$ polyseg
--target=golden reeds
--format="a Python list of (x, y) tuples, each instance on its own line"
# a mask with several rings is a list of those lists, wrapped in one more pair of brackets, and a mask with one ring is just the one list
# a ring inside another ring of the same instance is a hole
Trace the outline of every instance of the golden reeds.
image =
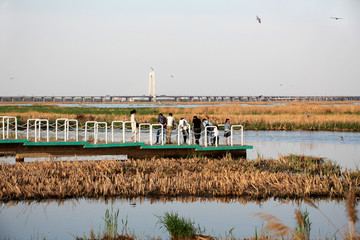
[(345, 232), (345, 235), (348, 235), (348, 238), (351, 239), (359, 239), (360, 237), (360, 235), (358, 235), (355, 229), (355, 224), (358, 220), (357, 213), (356, 204), (357, 206), (355, 190), (351, 189), (350, 190), (346, 197), (346, 211), (349, 221), (349, 228), (348, 232)]
[[(162, 196), (173, 197), (180, 196), (213, 197), (249, 197), (253, 199), (265, 199), (269, 197), (285, 198), (290, 197), (294, 198), (315, 197), (345, 197), (350, 187), (360, 182), (360, 173), (342, 172), (335, 166), (317, 162), (308, 160), (307, 173), (289, 164), (274, 160), (259, 160), (255, 161), (237, 160), (226, 157), (221, 160), (204, 158), (178, 159), (158, 159), (138, 160), (130, 159), (125, 162), (115, 161), (82, 161), (65, 162), (57, 161), (8, 164), (0, 164), (0, 200), (6, 201), (14, 199), (40, 199), (51, 198), (60, 199), (78, 197), (111, 197), (124, 196), (128, 197), (145, 196)], [(290, 162), (296, 159), (294, 155), (282, 157)], [(359, 196), (360, 190), (356, 189), (354, 195)]]
[[(223, 124), (226, 118), (230, 118), (233, 124), (240, 124), (244, 125), (245, 129), (264, 130), (321, 130), (344, 131), (360, 131), (360, 105), (349, 104), (348, 102), (336, 102), (336, 106), (333, 102), (284, 102), (284, 105), (270, 105), (266, 106), (246, 105), (241, 105), (241, 103), (229, 103), (228, 105), (208, 106), (199, 105), (199, 107), (192, 108), (162, 107), (154, 109), (149, 112), (161, 112), (165, 114), (172, 112), (177, 121), (182, 117), (191, 121), (195, 114), (200, 118), (206, 117), (215, 124)], [(4, 109), (2, 115), (15, 115), (19, 117), (19, 121), (24, 123), (28, 118), (42, 118), (49, 119), (52, 123), (58, 118), (78, 118), (76, 112), (69, 114), (60, 113), (55, 106), (55, 108), (46, 110), (51, 112), (39, 112), (30, 108), (26, 113), (23, 109), (13, 110), (9, 112)], [(121, 115), (115, 113), (113, 108), (106, 113), (94, 111), (91, 115), (84, 115), (85, 119), (91, 117), (91, 120), (104, 121), (110, 122), (114, 120), (129, 120), (130, 116), (125, 110)], [(155, 123), (157, 118), (156, 114), (149, 114), (140, 110), (137, 114), (137, 122), (144, 122)], [(81, 113), (81, 107), (78, 112)]]
[(263, 221), (267, 222), (267, 226), (266, 224), (264, 228), (274, 233), (277, 239), (278, 239), (282, 238), (286, 236), (289, 237), (294, 236), (296, 240), (297, 239), (301, 240), (302, 239), (301, 237), (296, 231), (289, 227), (276, 217), (269, 214), (263, 213), (256, 213), (253, 215), (260, 217)]

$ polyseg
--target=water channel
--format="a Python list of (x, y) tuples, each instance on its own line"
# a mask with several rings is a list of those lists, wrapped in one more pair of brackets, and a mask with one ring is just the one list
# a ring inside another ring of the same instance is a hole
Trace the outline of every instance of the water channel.
[[(256, 211), (271, 214), (277, 217), (290, 227), (295, 228), (295, 220), (294, 210), (299, 208), (308, 210), (311, 223), (311, 238), (317, 238), (332, 237), (336, 230), (326, 218), (330, 218), (337, 228), (347, 227), (347, 220), (344, 201), (328, 200), (313, 200), (326, 217), (318, 210), (303, 203), (299, 204), (295, 201), (282, 201), (274, 199), (270, 199), (264, 202), (247, 201), (243, 199), (185, 199), (168, 201), (136, 198), (138, 199), (115, 199), (112, 204), (115, 210), (119, 209), (119, 232), (122, 227), (121, 220), (128, 220), (127, 228), (135, 231), (136, 235), (144, 239), (162, 237), (162, 239), (169, 239), (168, 233), (163, 231), (156, 223), (158, 219), (156, 216), (162, 216), (165, 211), (171, 212), (178, 212), (180, 216), (188, 218), (206, 229), (206, 233), (213, 236), (220, 236), (224, 238), (231, 229), (234, 236), (241, 238), (254, 236), (255, 230), (259, 232), (264, 223), (257, 217), (253, 216)], [(0, 239), (73, 239), (77, 236), (89, 236), (92, 228), (96, 234), (104, 229), (104, 216), (106, 209), (111, 209), (111, 201), (88, 199), (72, 199), (61, 201), (25, 201), (4, 203), (0, 204)], [(344, 169), (358, 169), (360, 165), (360, 133), (289, 131), (245, 131), (245, 144), (254, 146), (253, 150), (248, 150), (247, 158), (251, 160), (261, 156), (265, 158), (277, 158), (279, 154), (284, 155), (292, 153), (316, 156), (337, 162)], [(356, 226), (357, 231), (360, 227), (359, 221)], [(357, 208), (360, 213), (359, 204)]]

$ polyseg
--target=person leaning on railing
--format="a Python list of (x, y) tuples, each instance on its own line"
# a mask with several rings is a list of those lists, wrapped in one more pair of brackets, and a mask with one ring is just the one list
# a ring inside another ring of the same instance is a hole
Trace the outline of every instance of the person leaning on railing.
[(181, 118), (181, 120), (179, 122), (179, 128), (180, 128), (183, 135), (183, 139), (185, 145), (186, 143), (187, 138), (189, 135), (189, 124), (187, 120), (183, 118)]
[[(162, 134), (165, 134), (161, 136), (163, 140), (166, 133), (166, 131), (167, 119), (162, 115), (164, 114), (160, 113), (159, 114), (157, 121), (159, 125), (160, 123), (163, 127), (163, 130)], [(160, 132), (161, 134), (162, 128), (160, 127), (157, 132), (157, 135), (155, 144), (158, 144), (159, 142)]]

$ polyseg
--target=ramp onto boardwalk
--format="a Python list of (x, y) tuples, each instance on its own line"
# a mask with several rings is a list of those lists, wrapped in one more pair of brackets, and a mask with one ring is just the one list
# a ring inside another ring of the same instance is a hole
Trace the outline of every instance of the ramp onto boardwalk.
[(221, 157), (227, 154), (231, 154), (232, 157), (240, 158), (241, 157), (246, 158), (246, 150), (254, 148), (251, 146), (232, 146), (210, 147), (201, 147), (197, 145), (147, 145), (142, 142), (128, 143), (93, 144), (86, 142), (30, 142), (25, 139), (17, 139), (13, 140), (0, 140), (0, 155), (11, 156), (15, 156), (17, 160), (22, 160), (27, 157), (50, 157), (73, 156), (115, 155), (125, 155), (129, 158), (147, 158), (158, 157), (181, 158), (193, 156)]

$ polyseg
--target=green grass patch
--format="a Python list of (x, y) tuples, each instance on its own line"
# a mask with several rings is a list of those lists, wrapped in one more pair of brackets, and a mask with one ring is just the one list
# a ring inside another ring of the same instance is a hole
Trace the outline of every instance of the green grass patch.
[(204, 230), (201, 229), (200, 226), (196, 227), (194, 222), (193, 222), (189, 219), (187, 219), (183, 217), (179, 217), (178, 213), (173, 213), (165, 212), (164, 216), (157, 216), (158, 220), (157, 224), (161, 224), (160, 229), (165, 229), (168, 231), (172, 238), (179, 239), (188, 239), (194, 236), (195, 235), (203, 234)]

